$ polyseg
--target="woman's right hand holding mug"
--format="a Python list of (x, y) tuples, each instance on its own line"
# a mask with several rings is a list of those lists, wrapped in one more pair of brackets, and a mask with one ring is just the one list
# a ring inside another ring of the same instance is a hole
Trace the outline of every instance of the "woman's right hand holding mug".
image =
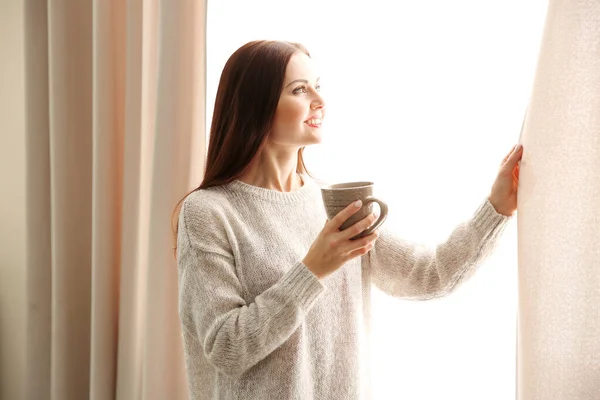
[(379, 234), (377, 230), (373, 231), (370, 235), (354, 240), (350, 239), (364, 231), (375, 223), (377, 219), (372, 213), (343, 231), (340, 231), (340, 226), (353, 215), (360, 210), (363, 203), (359, 200), (351, 204), (340, 212), (333, 218), (327, 222), (318, 236), (311, 246), (306, 256), (302, 261), (308, 268), (312, 272), (320, 279), (325, 277), (334, 272), (347, 262), (357, 257), (365, 254), (372, 249)]

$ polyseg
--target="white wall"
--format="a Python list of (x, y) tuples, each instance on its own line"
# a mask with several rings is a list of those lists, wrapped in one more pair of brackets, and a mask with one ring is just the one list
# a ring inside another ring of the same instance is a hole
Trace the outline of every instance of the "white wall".
[(24, 92), (24, 20), (22, 0), (0, 0), (0, 75), (0, 399), (17, 400), (24, 398), (25, 355), (26, 344), (25, 261), (25, 224), (25, 127)]

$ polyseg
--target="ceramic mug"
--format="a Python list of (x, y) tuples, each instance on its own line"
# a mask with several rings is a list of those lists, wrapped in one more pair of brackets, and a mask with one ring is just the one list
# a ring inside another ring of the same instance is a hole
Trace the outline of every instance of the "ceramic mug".
[(328, 219), (330, 220), (346, 207), (357, 200), (361, 200), (363, 204), (360, 210), (352, 216), (341, 225), (340, 230), (346, 229), (367, 216), (373, 212), (373, 203), (377, 203), (380, 208), (380, 214), (378, 220), (371, 226), (364, 231), (352, 238), (352, 240), (358, 239), (368, 235), (381, 226), (387, 218), (388, 208), (386, 204), (373, 196), (374, 182), (349, 182), (330, 185), (321, 188), (323, 201)]

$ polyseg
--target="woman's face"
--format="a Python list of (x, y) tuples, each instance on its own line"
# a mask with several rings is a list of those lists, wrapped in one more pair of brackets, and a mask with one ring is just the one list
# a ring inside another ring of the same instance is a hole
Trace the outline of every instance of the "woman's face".
[(324, 117), (324, 101), (320, 94), (319, 78), (315, 72), (312, 60), (305, 53), (298, 52), (292, 56), (287, 66), (282, 92), (277, 106), (269, 139), (274, 144), (296, 149), (304, 146), (321, 142), (321, 123)]

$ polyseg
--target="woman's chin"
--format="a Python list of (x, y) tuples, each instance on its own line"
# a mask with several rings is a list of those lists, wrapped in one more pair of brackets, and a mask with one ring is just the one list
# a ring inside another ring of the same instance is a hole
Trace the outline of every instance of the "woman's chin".
[(307, 146), (313, 144), (320, 144), (322, 141), (322, 137), (320, 132), (314, 132), (316, 133), (312, 133), (308, 139), (306, 144)]

